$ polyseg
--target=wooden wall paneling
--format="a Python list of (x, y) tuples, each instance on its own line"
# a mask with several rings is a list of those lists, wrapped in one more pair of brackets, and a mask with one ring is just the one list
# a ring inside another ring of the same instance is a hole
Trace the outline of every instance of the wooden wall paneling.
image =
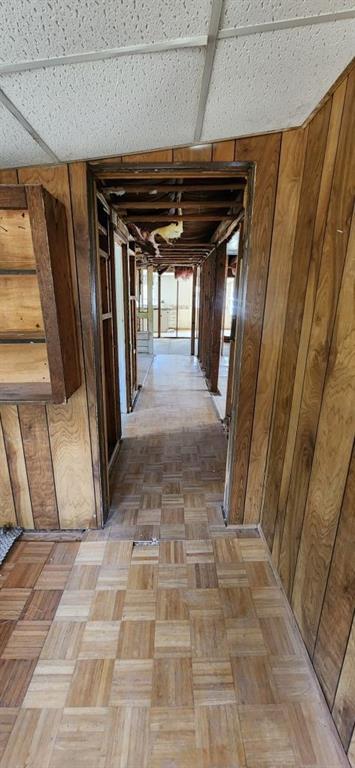
[(250, 254), (246, 259), (247, 279), (245, 303), (242, 322), (243, 326), (241, 356), (241, 374), (237, 407), (235, 442), (237, 449), (237, 458), (231, 477), (229, 521), (233, 523), (243, 522), (250, 449), (263, 319), (272, 232), (280, 152), (281, 137), (279, 133), (236, 140), (236, 160), (256, 163), (255, 181), (250, 240)]
[(18, 407), (20, 425), (27, 471), (28, 481), (32, 504), (34, 527), (38, 529), (59, 528), (58, 512), (51, 449), (48, 430), (46, 408), (38, 404), (26, 404)]
[(275, 395), (273, 417), (271, 426), (262, 513), (262, 521), (263, 529), (269, 548), (272, 549), (282, 471), (287, 439), (287, 434), (299, 343), (312, 247), (312, 240), (330, 115), (330, 102), (316, 116), (309, 127), (296, 230), (294, 242), (294, 258), (292, 264), (282, 349), (280, 359), (280, 372)]
[[(120, 158), (118, 158), (122, 163), (131, 164), (140, 164), (147, 163), (151, 164), (158, 163), (171, 163), (173, 160), (173, 149), (166, 149), (164, 150), (156, 150), (149, 152), (145, 152), (132, 154), (128, 155), (124, 155)], [(112, 159), (116, 161), (117, 157)]]
[(221, 341), (225, 299), (227, 272), (227, 258), (226, 241), (216, 249), (215, 260), (215, 273), (212, 288), (212, 305), (210, 335), (210, 358), (209, 381), (209, 387), (211, 392), (218, 392), (218, 382), (221, 348)]
[(212, 159), (212, 144), (203, 144), (199, 146), (188, 147), (184, 147), (173, 149), (173, 163), (186, 162), (210, 162)]
[(321, 615), (315, 648), (313, 663), (327, 700), (329, 706), (332, 707), (341, 670), (352, 623), (355, 604), (355, 516), (354, 511), (355, 489), (355, 445), (353, 449), (346, 485), (332, 558)]
[(0, 526), (7, 524), (16, 525), (17, 521), (13, 495), (7, 457), (4, 440), (1, 413), (0, 415), (0, 490), (1, 494), (0, 515)]
[(17, 406), (13, 405), (2, 405), (0, 408), (0, 415), (11, 483), (16, 513), (16, 519), (18, 524), (22, 527), (32, 529), (34, 525), (31, 500), (28, 486), (27, 473)]
[(17, 169), (13, 168), (15, 169), (0, 169), (0, 184), (4, 184), (8, 185), (13, 184), (17, 184), (18, 182), (18, 176)]
[(345, 752), (349, 749), (351, 742), (354, 726), (355, 702), (355, 616), (354, 618), (352, 628), (347, 646), (343, 665), (336, 694), (334, 705), (332, 709), (332, 715), (338, 730)]
[[(64, 405), (47, 405), (49, 430), (59, 516), (60, 528), (75, 528), (96, 526), (96, 510), (92, 471), (92, 461), (85, 381)], [(24, 168), (19, 170), (19, 183), (41, 184), (55, 197), (63, 203), (66, 209), (74, 300), (75, 305), (81, 370), (83, 370), (82, 332), (80, 321), (77, 278), (68, 169), (66, 165), (57, 166)]]
[[(292, 463), (289, 450), (282, 478), (273, 551), (275, 562), (279, 561), (279, 571), (287, 594), (291, 594), (304, 510), (310, 475), (325, 374), (347, 246), (353, 202), (352, 179), (355, 173), (355, 151), (350, 155), (351, 138), (355, 129), (355, 116), (351, 121), (350, 114), (355, 95), (353, 89), (348, 89), (343, 113), (346, 84), (345, 80), (333, 97), (327, 145), (316, 218), (313, 249), (309, 275), (294, 391), (300, 395), (292, 404), (291, 413), (292, 418), (288, 438), (288, 445), (293, 446)], [(280, 541), (280, 557), (275, 550), (275, 540)]]
[(82, 336), (84, 361), (84, 381), (86, 389), (91, 450), (93, 479), (96, 504), (97, 524), (102, 526), (103, 518), (100, 457), (97, 401), (95, 351), (94, 344), (94, 328), (92, 306), (92, 296), (93, 284), (92, 280), (93, 262), (94, 257), (91, 251), (89, 215), (88, 206), (88, 183), (86, 162), (78, 162), (69, 165), (69, 171), (73, 227), (76, 257), (81, 324), (85, 331)]
[(235, 146), (235, 140), (235, 139), (217, 142), (212, 145), (212, 158), (213, 162), (234, 162)]
[(354, 436), (355, 416), (355, 317), (354, 296), (355, 262), (355, 216), (354, 212), (340, 292), (336, 319), (329, 357), (310, 480), (292, 595), (292, 607), (309, 653), (313, 654), (330, 564), (347, 476)]
[(267, 459), (268, 438), (270, 429), (273, 399), (277, 380), (277, 376), (287, 305), (287, 300), (291, 270), (305, 154), (307, 139), (307, 130), (300, 129), (296, 131), (288, 131), (282, 134), (280, 160), (271, 249), (260, 357), (248, 475), (244, 519), (247, 524), (258, 523), (260, 519), (265, 471)]

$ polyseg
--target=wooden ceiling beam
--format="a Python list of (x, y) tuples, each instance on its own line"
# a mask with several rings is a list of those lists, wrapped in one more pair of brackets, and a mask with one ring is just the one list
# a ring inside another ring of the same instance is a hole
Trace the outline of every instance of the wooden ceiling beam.
[(170, 214), (172, 215), (166, 214), (144, 215), (138, 214), (140, 215), (134, 216), (124, 217), (125, 223), (150, 222), (155, 223), (157, 227), (160, 222), (172, 222), (180, 220), (183, 221), (222, 221), (226, 220), (231, 221), (235, 218), (235, 214), (227, 216), (215, 214), (184, 214), (180, 215)]
[(151, 185), (124, 185), (105, 187), (101, 189), (104, 194), (135, 194), (155, 192), (159, 193), (180, 192), (206, 192), (243, 190), (245, 187), (245, 182), (225, 184), (189, 185), (156, 185), (153, 181)]
[(222, 208), (228, 209), (232, 207), (240, 205), (240, 201), (229, 200), (203, 201), (177, 201), (167, 200), (153, 201), (148, 200), (146, 201), (139, 201), (135, 202), (127, 201), (121, 204), (113, 204), (113, 208), (119, 213), (121, 213), (125, 210), (165, 209), (174, 209), (181, 208), (182, 210), (187, 209), (198, 209), (203, 208), (207, 209)]
[[(129, 181), (143, 179), (152, 181), (152, 177), (159, 179), (173, 179), (180, 178), (184, 179), (193, 178), (215, 178), (228, 179), (233, 175), (235, 179), (247, 179), (248, 168), (243, 169), (230, 167), (222, 170), (210, 168), (203, 166), (179, 169), (177, 164), (166, 170), (153, 166), (144, 168), (135, 166), (127, 169), (123, 166), (110, 169), (105, 168), (101, 170), (97, 167), (93, 168), (96, 178), (103, 180), (106, 179), (116, 180), (122, 184), (122, 180)], [(238, 165), (249, 166), (246, 162)]]

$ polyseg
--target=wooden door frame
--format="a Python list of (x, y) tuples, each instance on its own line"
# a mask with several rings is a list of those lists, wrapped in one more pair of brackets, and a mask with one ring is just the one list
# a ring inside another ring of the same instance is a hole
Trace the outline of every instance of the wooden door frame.
[(96, 178), (100, 178), (102, 172), (118, 176), (131, 172), (133, 178), (137, 179), (137, 174), (160, 176), (186, 176), (199, 174), (209, 177), (235, 172), (238, 177), (242, 174), (247, 177), (247, 191), (246, 224), (243, 235), (243, 247), (245, 276), (239, 338), (235, 348), (236, 355), (234, 385), (232, 396), (233, 410), (228, 445), (225, 484), (224, 516), (228, 515), (228, 496), (227, 489), (230, 490), (233, 469), (236, 454), (235, 437), (237, 429), (239, 388), (241, 364), (241, 352), (244, 329), (244, 312), (247, 282), (247, 269), (250, 235), (249, 236), (255, 179), (255, 163), (247, 161), (188, 163), (122, 163), (120, 156), (109, 165), (104, 160), (102, 166), (99, 162), (94, 165), (88, 164), (88, 181), (91, 257), (92, 279), (92, 309), (94, 333), (96, 379), (97, 395), (97, 414), (100, 454), (100, 474), (102, 498), (101, 513), (98, 517), (98, 522), (102, 527), (109, 508), (109, 488), (108, 469), (103, 442), (102, 426), (103, 422), (103, 395), (100, 371), (101, 362), (101, 341), (98, 327), (96, 241), (93, 216), (95, 199)]

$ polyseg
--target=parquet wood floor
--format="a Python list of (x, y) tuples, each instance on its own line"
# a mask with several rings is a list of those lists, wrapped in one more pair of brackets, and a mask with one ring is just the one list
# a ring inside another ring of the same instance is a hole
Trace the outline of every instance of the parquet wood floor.
[[(0, 768), (296, 768), (346, 768), (348, 764), (285, 599), (275, 579), (265, 546), (256, 532), (224, 528), (220, 508), (223, 491), (225, 439), (196, 365), (190, 359), (169, 357), (153, 364), (136, 410), (127, 420), (126, 433), (116, 474), (112, 515), (104, 531), (89, 532), (84, 542), (18, 542), (12, 550), (1, 572), (0, 609)], [(159, 540), (152, 546), (139, 541), (155, 536)]]

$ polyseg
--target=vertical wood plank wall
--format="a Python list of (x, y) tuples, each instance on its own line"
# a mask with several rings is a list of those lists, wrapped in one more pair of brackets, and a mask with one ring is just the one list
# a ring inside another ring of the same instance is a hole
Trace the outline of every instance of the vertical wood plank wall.
[[(142, 153), (116, 158), (122, 163), (248, 161), (256, 163), (251, 238), (241, 354), (242, 364), (237, 412), (236, 453), (231, 523), (260, 523), (346, 750), (354, 747), (352, 712), (355, 706), (355, 681), (350, 672), (355, 666), (354, 595), (355, 566), (354, 461), (354, 274), (355, 226), (352, 222), (354, 198), (355, 72), (353, 68), (303, 129), (185, 148)], [(91, 284), (86, 167), (83, 162), (53, 167), (0, 171), (0, 183), (40, 182), (64, 202), (67, 208), (83, 376), (83, 384), (66, 406), (0, 406), (0, 489), (5, 519), (30, 527), (69, 527), (94, 526), (101, 523), (101, 494), (93, 327), (90, 298)], [(201, 274), (201, 291), (208, 291), (208, 280)], [(39, 473), (37, 456), (44, 458)], [(200, 326), (199, 346), (204, 337)]]
[(93, 336), (91, 314), (91, 285), (86, 190), (86, 163), (75, 163), (71, 166), (35, 167), (0, 172), (0, 183), (41, 183), (66, 206), (77, 324), (80, 343), (80, 358), (82, 370), (82, 384), (65, 405), (24, 404), (18, 407), (5, 404), (0, 406), (0, 474), (1, 522), (17, 523), (26, 528), (46, 529), (96, 527), (100, 518), (100, 505), (95, 373), (93, 353)]

